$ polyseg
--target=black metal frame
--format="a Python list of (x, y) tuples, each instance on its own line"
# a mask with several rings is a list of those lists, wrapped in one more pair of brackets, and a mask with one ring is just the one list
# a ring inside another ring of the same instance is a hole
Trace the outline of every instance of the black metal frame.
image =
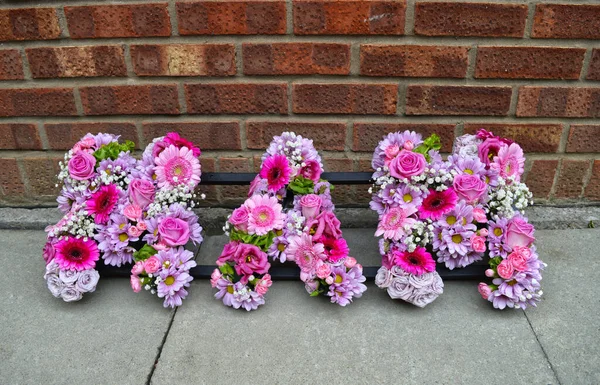
[[(255, 178), (256, 173), (228, 173), (206, 172), (202, 174), (202, 185), (249, 185), (251, 181)], [(436, 269), (442, 278), (448, 280), (461, 280), (480, 279), (484, 277), (484, 273), (488, 264), (474, 264), (460, 269), (450, 270), (441, 264), (437, 264)], [(322, 178), (327, 180), (334, 185), (364, 185), (371, 184), (371, 173), (367, 172), (327, 172), (322, 174)], [(273, 279), (278, 280), (298, 280), (300, 275), (298, 267), (293, 264), (284, 264), (274, 263), (269, 272)], [(100, 274), (104, 276), (111, 276), (126, 277), (131, 274), (130, 266), (115, 267), (98, 264), (97, 268)], [(195, 278), (208, 279), (217, 265), (199, 265), (191, 269), (190, 274)], [(365, 266), (364, 269), (364, 275), (369, 280), (374, 280), (378, 267)]]

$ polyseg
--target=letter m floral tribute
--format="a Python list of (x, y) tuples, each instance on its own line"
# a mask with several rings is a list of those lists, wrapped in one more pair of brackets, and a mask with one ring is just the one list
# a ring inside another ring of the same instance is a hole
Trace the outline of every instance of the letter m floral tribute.
[(382, 235), (380, 250), (383, 265), (378, 272), (375, 283), (380, 287), (386, 289), (391, 297), (401, 299), (421, 307), (425, 306), (442, 293), (443, 284), (437, 272), (434, 257), (450, 269), (464, 267), (487, 258), (490, 266), (485, 275), (493, 279), (491, 284), (481, 283), (479, 289), (481, 295), (499, 309), (535, 306), (542, 294), (540, 285), (541, 271), (546, 265), (538, 258), (534, 244), (533, 229), (522, 212), (531, 202), (531, 193), (520, 180), (524, 170), (525, 159), (520, 145), (481, 129), (476, 135), (465, 135), (457, 138), (452, 155), (445, 162), (439, 154), (440, 144), (436, 134), (424, 140), (418, 133), (408, 131), (388, 134), (375, 149), (372, 164), (374, 169), (371, 208), (378, 212), (380, 221), (375, 236)]

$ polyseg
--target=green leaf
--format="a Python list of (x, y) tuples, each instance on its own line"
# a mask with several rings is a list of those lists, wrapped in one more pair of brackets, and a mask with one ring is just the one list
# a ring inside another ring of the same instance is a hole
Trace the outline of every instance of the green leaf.
[(151, 246), (147, 244), (145, 244), (141, 249), (135, 252), (134, 251), (133, 257), (136, 262), (143, 261), (149, 258), (157, 253), (157, 250), (155, 249)]
[(425, 139), (423, 143), (417, 147), (413, 149), (413, 152), (419, 153), (423, 155), (429, 163), (431, 159), (429, 155), (429, 151), (434, 150), (441, 150), (441, 143), (440, 138), (437, 134), (433, 134), (426, 139)]
[(288, 184), (288, 188), (292, 191), (296, 193), (301, 195), (305, 195), (314, 193), (314, 182), (301, 176), (297, 176), (293, 181)]
[(498, 256), (494, 258), (492, 258), (489, 260), (489, 264), (491, 269), (496, 270), (497, 267), (502, 261), (503, 260), (502, 257)]
[(239, 241), (248, 244), (252, 244), (260, 248), (262, 251), (267, 252), (271, 245), (276, 234), (272, 231), (262, 236), (255, 234), (251, 235), (242, 231), (235, 229), (231, 229), (230, 238), (233, 241)]
[(319, 290), (316, 290), (311, 293), (310, 294), (311, 297), (315, 297), (319, 295), (320, 294)]
[(128, 140), (121, 144), (116, 142), (112, 142), (108, 144), (102, 146), (92, 154), (97, 159), (97, 163), (105, 159), (110, 159), (114, 160), (118, 158), (118, 157), (121, 152), (125, 152), (132, 151), (135, 146), (134, 142)]
[(225, 275), (234, 275), (234, 270), (232, 266), (230, 264), (226, 263), (220, 266), (219, 267), (220, 272)]

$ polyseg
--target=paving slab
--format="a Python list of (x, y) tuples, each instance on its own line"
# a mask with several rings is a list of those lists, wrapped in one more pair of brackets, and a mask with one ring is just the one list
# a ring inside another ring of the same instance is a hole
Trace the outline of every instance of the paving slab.
[(600, 230), (559, 231), (537, 231), (539, 254), (549, 265), (544, 273), (543, 283), (544, 297), (538, 308), (525, 311), (562, 385), (563, 384), (600, 384), (600, 297), (598, 290), (600, 279)]
[(0, 327), (0, 384), (146, 384), (173, 313), (162, 307), (162, 301), (148, 293), (135, 294), (131, 290), (127, 279), (101, 279), (96, 292), (85, 295), (81, 302), (67, 303), (53, 297), (47, 289), (43, 280), (44, 264), (40, 252), (46, 236), (42, 231), (0, 231)]

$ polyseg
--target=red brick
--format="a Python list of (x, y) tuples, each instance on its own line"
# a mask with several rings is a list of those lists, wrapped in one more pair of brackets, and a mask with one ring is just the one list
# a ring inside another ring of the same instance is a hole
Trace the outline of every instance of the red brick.
[(185, 90), (188, 109), (188, 113), (199, 114), (287, 114), (287, 85), (283, 83), (259, 84), (238, 83), (234, 84), (185, 84)]
[(293, 112), (298, 113), (306, 113), (325, 114), (329, 113), (350, 114), (379, 114), (390, 115), (396, 112), (397, 93), (398, 89), (397, 84), (293, 84)]
[(554, 153), (558, 152), (562, 133), (562, 125), (558, 124), (522, 124), (488, 123), (468, 123), (464, 125), (464, 133), (474, 134), (481, 129), (491, 131), (498, 136), (508, 138), (516, 142), (522, 147), (525, 152), (544, 153)]
[(23, 70), (23, 66), (21, 56), (18, 50), (0, 50), (0, 80), (19, 80), (24, 78)]
[(67, 20), (70, 37), (74, 39), (93, 38), (134, 37), (155, 36), (171, 36), (171, 27), (166, 3), (156, 3), (154, 4), (130, 4), (64, 7)]
[(521, 86), (519, 92), (517, 110), (517, 116), (526, 117), (596, 117), (600, 116), (600, 88), (566, 87), (539, 87)]
[(104, 122), (92, 122), (90, 123), (47, 123), (44, 125), (49, 145), (49, 149), (54, 150), (68, 150), (84, 136), (88, 133), (96, 134), (101, 133), (120, 135), (120, 141), (131, 140), (136, 144), (136, 148), (141, 148), (137, 134), (136, 126), (132, 123)]
[(556, 172), (558, 168), (558, 160), (533, 160), (532, 167), (525, 177), (524, 181), (533, 195), (535, 199), (548, 199), (553, 185)]
[(487, 87), (465, 86), (427, 86), (413, 85), (408, 87), (407, 93), (406, 110), (406, 115), (507, 115), (510, 106), (510, 102), (512, 91), (511, 87)]
[(556, 185), (555, 194), (555, 198), (579, 198), (582, 192), (584, 179), (591, 163), (586, 160), (571, 160), (563, 159), (558, 180)]
[[(325, 172), (350, 172), (355, 171), (354, 163), (353, 159), (345, 158), (323, 157), (323, 162)], [(355, 193), (355, 186), (347, 185), (335, 185), (332, 193), (332, 197), (334, 204), (338, 205), (356, 204)]]
[(465, 78), (468, 64), (468, 47), (432, 46), (406, 45), (361, 45), (360, 56), (360, 75), (373, 76), (427, 77)]
[(593, 164), (592, 175), (585, 189), (585, 194), (584, 192), (585, 197), (594, 200), (600, 201), (600, 160), (595, 160)]
[(392, 1), (357, 1), (299, 0), (293, 0), (294, 33), (300, 35), (404, 35), (406, 0)]
[[(203, 207), (213, 206), (219, 203), (219, 198), (218, 193), (217, 186), (200, 183), (197, 187), (196, 192), (198, 194), (206, 194), (206, 199), (199, 202), (199, 205)], [(201, 164), (201, 170), (203, 174), (209, 172), (216, 172), (216, 159), (211, 157), (206, 157), (203, 153), (200, 160)], [(206, 227), (203, 228), (207, 231)], [(218, 230), (222, 230), (219, 227)]]
[(46, 158), (32, 157), (28, 157), (21, 160), (28, 182), (30, 194), (35, 197), (44, 196), (50, 196), (55, 197), (60, 191), (59, 187), (55, 187), (57, 182), (56, 176), (60, 170), (59, 169), (58, 162), (62, 160), (62, 157), (50, 157)]
[(132, 114), (179, 114), (179, 107), (177, 85), (148, 85), (126, 86), (112, 86), (80, 87), (80, 93), (83, 107), (85, 115), (109, 115)]
[(77, 115), (72, 88), (29, 88), (27, 89), (0, 89), (0, 116), (72, 116)]
[[(236, 205), (243, 202), (247, 197), (249, 185), (245, 186), (219, 186), (219, 193), (222, 203), (232, 205)], [(251, 172), (253, 168), (252, 165), (252, 159), (239, 157), (236, 158), (222, 157), (219, 160), (219, 168), (220, 172), (230, 172), (234, 173)]]
[(431, 36), (470, 36), (509, 37), (523, 37), (527, 16), (527, 5), (487, 3), (457, 2), (417, 2), (415, 9), (415, 34)]
[(593, 49), (592, 51), (592, 55), (588, 71), (587, 78), (589, 80), (600, 80), (600, 49)]
[(532, 38), (557, 38), (580, 39), (600, 39), (600, 5), (581, 5), (559, 4), (538, 4), (535, 9), (534, 22), (532, 30)]
[(16, 196), (21, 196), (25, 194), (25, 187), (15, 158), (0, 158), (0, 190), (5, 197)]
[(572, 48), (532, 47), (478, 47), (475, 78), (538, 79), (579, 79), (586, 49)]
[(0, 9), (0, 41), (21, 40), (40, 40), (59, 39), (61, 32), (55, 8), (23, 8), (19, 9)]
[(310, 43), (280, 43), (264, 44), (244, 43), (243, 48), (243, 58), (244, 75), (300, 75), (321, 74), (344, 75), (350, 74), (350, 44)]
[(417, 132), (426, 138), (434, 133), (440, 136), (442, 145), (441, 152), (451, 152), (454, 139), (454, 124), (420, 124), (398, 123), (362, 123), (354, 122), (352, 150), (372, 153), (377, 145), (387, 134), (395, 132), (408, 130)]
[(32, 48), (26, 49), (27, 56), (31, 72), (34, 78), (59, 78), (82, 77), (102, 77), (127, 76), (127, 72), (124, 57), (124, 50), (122, 46), (112, 45), (114, 46), (88, 46), (66, 47), (52, 47)]
[(174, 122), (144, 123), (143, 128), (143, 135), (148, 142), (157, 137), (162, 136), (169, 132), (176, 132), (192, 142), (202, 150), (241, 150), (241, 144), (239, 122), (235, 121), (229, 122), (197, 122), (192, 123), (184, 122)]
[(600, 125), (571, 125), (566, 149), (566, 152), (600, 153)]
[(38, 150), (43, 149), (36, 125), (31, 124), (7, 123), (5, 124), (0, 124), (0, 149), (5, 150)]
[(306, 138), (313, 140), (315, 146), (319, 151), (323, 150), (342, 151), (345, 149), (346, 132), (346, 123), (330, 123), (320, 122), (316, 123), (310, 122), (269, 122), (262, 121), (258, 122), (247, 122), (246, 126), (247, 134), (247, 145), (249, 149), (267, 149), (274, 136), (279, 135), (283, 132), (287, 131), (291, 131)]
[(178, 2), (176, 5), (179, 29), (180, 35), (227, 35), (286, 34), (286, 7), (284, 1), (200, 1), (198, 2)]
[(134, 71), (139, 76), (226, 76), (235, 75), (236, 71), (234, 44), (169, 44), (167, 45), (131, 45), (131, 55)]

